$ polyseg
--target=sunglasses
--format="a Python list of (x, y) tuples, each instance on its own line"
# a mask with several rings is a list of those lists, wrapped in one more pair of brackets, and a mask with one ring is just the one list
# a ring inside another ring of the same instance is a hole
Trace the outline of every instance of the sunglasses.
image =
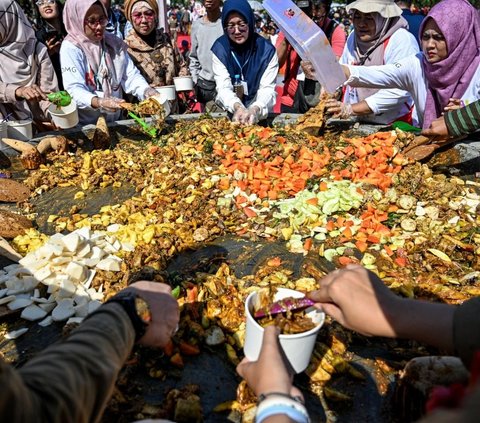
[(230, 24), (225, 27), (225, 30), (232, 34), (234, 33), (237, 28), (239, 32), (243, 33), (247, 31), (248, 29), (248, 24), (243, 22), (239, 22), (241, 23), (234, 24)]
[(108, 20), (104, 15), (102, 18), (96, 19), (93, 18), (85, 19), (85, 24), (89, 26), (91, 29), (95, 28), (99, 25), (103, 27), (106, 27), (108, 22)]
[(148, 21), (153, 21), (155, 18), (155, 13), (152, 11), (146, 11), (142, 12), (138, 12), (132, 13), (132, 19), (136, 21), (139, 21), (143, 18)]
[(40, 7), (44, 5), (48, 5), (53, 4), (57, 1), (55, 0), (38, 0), (36, 3), (36, 5)]

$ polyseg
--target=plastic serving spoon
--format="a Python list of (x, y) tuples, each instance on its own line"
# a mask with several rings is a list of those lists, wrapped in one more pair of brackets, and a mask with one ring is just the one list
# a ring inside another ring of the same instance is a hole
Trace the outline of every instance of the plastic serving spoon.
[(138, 123), (140, 124), (140, 125), (146, 133), (152, 137), (155, 137), (157, 133), (157, 130), (149, 125), (141, 118), (129, 110), (128, 115), (131, 117)]
[(394, 123), (393, 121), (392, 127), (395, 129), (399, 129), (405, 132), (420, 132), (422, 131), (421, 128), (416, 127), (409, 124), (405, 122), (401, 121), (395, 121)]
[(290, 311), (298, 311), (309, 307), (314, 305), (316, 303), (310, 299), (305, 297), (301, 298), (296, 298), (290, 297), (274, 302), (267, 307), (259, 310), (254, 313), (254, 318), (262, 318), (268, 316), (274, 316), (274, 315)]

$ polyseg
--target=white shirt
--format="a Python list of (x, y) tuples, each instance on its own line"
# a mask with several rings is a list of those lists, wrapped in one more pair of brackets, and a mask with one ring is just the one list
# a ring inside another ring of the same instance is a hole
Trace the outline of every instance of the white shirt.
[[(273, 111), (276, 99), (275, 85), (279, 67), (277, 55), (275, 53), (270, 62), (262, 75), (258, 89), (253, 102), (247, 105), (247, 107), (259, 106), (260, 111), (259, 116), (259, 120), (265, 119), (270, 111)], [(230, 113), (234, 113), (234, 107), (235, 103), (242, 103), (233, 90), (230, 74), (224, 64), (220, 61), (216, 55), (212, 53), (213, 61), (213, 71), (215, 78), (217, 93), (216, 102), (222, 107)]]
[[(80, 124), (96, 123), (97, 120), (101, 113), (99, 109), (94, 109), (91, 105), (92, 98), (98, 96), (94, 88), (86, 83), (86, 75), (90, 73), (90, 68), (86, 56), (82, 50), (67, 40), (64, 40), (61, 46), (60, 55), (64, 88), (72, 97), (78, 106)], [(147, 82), (140, 73), (129, 56), (124, 50), (121, 50), (115, 62), (115, 66), (122, 66), (123, 70), (122, 74), (123, 76), (120, 86), (117, 90), (112, 92), (112, 97), (122, 98), (122, 87), (125, 92), (133, 94), (140, 99), (144, 99), (144, 92), (149, 86)], [(120, 117), (120, 111), (113, 113), (107, 113), (107, 121), (114, 121)]]
[[(397, 88), (406, 90), (411, 93), (419, 118), (420, 126), (423, 126), (423, 118), (425, 111), (427, 92), (427, 82), (422, 64), (423, 54), (421, 53), (401, 60), (393, 64), (382, 66), (373, 66), (369, 67), (361, 66), (349, 66), (351, 75), (347, 83), (352, 86), (360, 87), (383, 88)], [(474, 75), (461, 99), (466, 105), (480, 99), (480, 66)]]
[[(384, 124), (389, 124), (393, 122), (398, 118), (407, 114), (413, 105), (413, 100), (411, 96), (407, 91), (398, 89), (383, 89), (366, 98), (365, 101), (373, 112), (373, 114), (359, 116), (359, 119), (373, 123)], [(417, 54), (419, 51), (418, 44), (414, 36), (406, 30), (402, 28), (394, 32), (390, 38), (384, 52), (384, 64), (390, 64), (409, 56)], [(355, 35), (353, 31), (348, 38), (342, 55), (339, 61), (340, 64), (353, 65), (357, 63), (354, 54), (355, 49), (354, 44)], [(358, 93), (354, 87), (347, 87), (344, 98), (345, 103), (355, 104), (359, 102)], [(414, 124), (417, 124), (415, 115), (414, 113)]]

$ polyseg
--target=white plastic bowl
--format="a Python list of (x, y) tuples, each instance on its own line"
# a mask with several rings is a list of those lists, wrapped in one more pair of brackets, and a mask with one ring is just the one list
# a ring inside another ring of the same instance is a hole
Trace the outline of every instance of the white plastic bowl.
[(11, 121), (7, 122), (7, 134), (9, 138), (11, 138), (23, 141), (29, 141), (33, 138), (32, 119), (25, 119), (27, 120)]
[(190, 76), (183, 76), (179, 77), (173, 77), (176, 91), (188, 91), (193, 90), (194, 86), (192, 77)]
[(72, 128), (78, 124), (79, 120), (78, 112), (76, 104), (73, 100), (68, 106), (57, 108), (55, 104), (50, 105), (48, 109), (51, 115), (53, 123), (59, 128), (64, 129)]
[[(306, 332), (295, 334), (285, 334), (279, 335), (279, 341), (285, 355), (290, 364), (296, 373), (300, 373), (306, 369), (309, 363), (318, 333), (324, 322), (325, 314), (314, 307), (306, 308), (306, 313), (316, 325), (314, 328)], [(244, 350), (245, 356), (252, 361), (256, 361), (260, 353), (263, 337), (264, 330), (253, 317), (252, 313), (257, 297), (257, 292), (253, 292), (247, 297), (245, 305), (246, 327)], [(304, 294), (300, 292), (284, 288), (279, 288), (274, 298), (275, 301), (288, 297), (303, 298)]]
[(175, 100), (176, 98), (176, 92), (175, 85), (168, 85), (170, 86), (165, 86), (157, 87), (155, 88), (160, 95), (161, 95), (162, 101), (167, 100)]
[(163, 108), (165, 113), (165, 117), (166, 117), (170, 114), (171, 110), (170, 105), (168, 100), (163, 99), (161, 95), (160, 94), (158, 95), (152, 96), (151, 98), (160, 104)]

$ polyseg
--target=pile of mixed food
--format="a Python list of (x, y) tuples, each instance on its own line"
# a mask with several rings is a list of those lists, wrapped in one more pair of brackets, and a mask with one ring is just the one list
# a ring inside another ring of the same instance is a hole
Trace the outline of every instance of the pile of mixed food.
[[(58, 233), (50, 237), (32, 228), (12, 240), (12, 246), (25, 257), (19, 263), (0, 270), (0, 302), (11, 309), (22, 309), (22, 317), (48, 325), (52, 320), (77, 323), (103, 301), (134, 280), (145, 276), (170, 283), (182, 309), (180, 329), (160, 360), (149, 360), (150, 377), (162, 379), (166, 376), (165, 363), (181, 369), (190, 355), (199, 355), (203, 349), (222, 348), (233, 365), (241, 358), (245, 327), (244, 302), (249, 293), (260, 288), (289, 288), (305, 292), (316, 289), (326, 269), (305, 265), (302, 277), (296, 277), (278, 256), (267, 257), (252, 275), (237, 278), (226, 257), (211, 256), (206, 263), (191, 262), (178, 274), (166, 271), (173, 258), (227, 234), (251, 240), (285, 243), (291, 254), (320, 257), (338, 267), (357, 262), (378, 274), (390, 288), (402, 295), (458, 303), (480, 294), (480, 183), (433, 173), (428, 166), (405, 158), (401, 152), (413, 138), (399, 131), (380, 132), (360, 138), (329, 134), (320, 137), (296, 127), (275, 128), (234, 126), (227, 119), (202, 119), (181, 122), (154, 141), (136, 142), (124, 140), (111, 149), (67, 153), (52, 151), (38, 169), (31, 172), (24, 182), (33, 192), (29, 200), (20, 204), (25, 215), (36, 220), (35, 199), (50, 190), (69, 187), (71, 206), (64, 214), (49, 215), (48, 224)], [(352, 334), (331, 323), (322, 329), (307, 373), (311, 390), (328, 399), (347, 400), (349, 396), (330, 385), (333, 374), (347, 374), (360, 380), (365, 377), (349, 360), (354, 356), (348, 348)], [(116, 395), (107, 413), (123, 415), (128, 407), (130, 417), (176, 417), (177, 421), (197, 421), (188, 413), (201, 414), (198, 389), (191, 386), (171, 394), (165, 407), (126, 406)], [(107, 187), (117, 189), (134, 186), (135, 194), (121, 203), (104, 205), (96, 214), (83, 212), (92, 193)], [(236, 410), (244, 414), (244, 422), (254, 415), (255, 399), (241, 383), (236, 401), (220, 404), (215, 411)], [(124, 381), (118, 385), (126, 397), (132, 386)], [(176, 410), (173, 398), (182, 398), (182, 411)], [(125, 372), (125, 378), (131, 377), (132, 370)], [(133, 360), (126, 368), (138, 365)], [(208, 266), (215, 260), (214, 271)]]

